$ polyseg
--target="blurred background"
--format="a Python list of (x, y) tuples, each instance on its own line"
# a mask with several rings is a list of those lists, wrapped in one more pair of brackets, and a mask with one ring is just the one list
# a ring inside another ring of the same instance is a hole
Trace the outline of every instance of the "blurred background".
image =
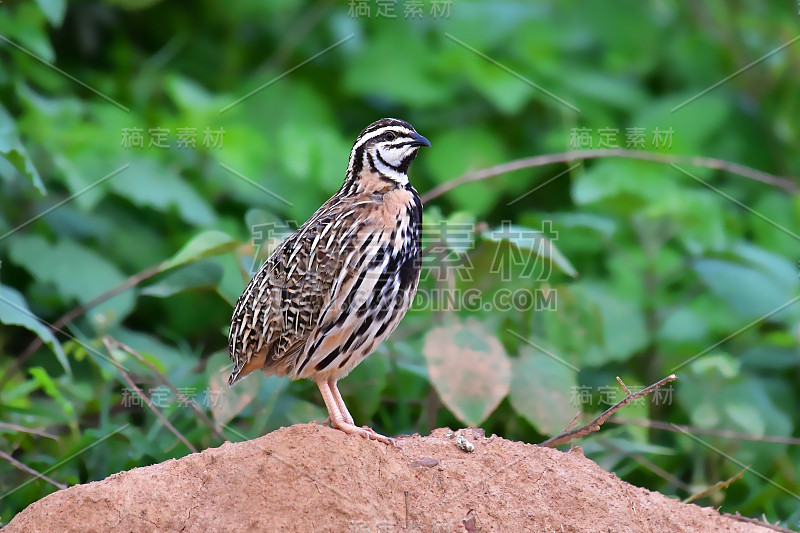
[[(2, 2), (0, 12), (0, 521), (58, 488), (234, 441), (254, 438), (285, 425), (326, 418), (315, 384), (254, 376), (228, 390), (227, 330), (234, 302), (281, 234), (307, 219), (341, 185), (351, 144), (364, 126), (383, 116), (404, 118), (431, 141), (411, 168), (411, 181), (425, 197), (425, 255), (418, 301), (392, 337), (340, 384), (356, 422), (390, 435), (476, 425), (505, 438), (537, 443), (562, 431), (579, 411), (582, 424), (624, 397), (617, 375), (634, 391), (676, 372), (679, 380), (621, 410), (601, 431), (576, 442), (590, 458), (632, 484), (798, 529), (800, 521), (800, 357), (797, 346), (800, 209), (797, 192), (800, 169), (800, 34), (797, 3), (740, 1), (501, 2), (477, 1), (198, 2), (33, 0)], [(436, 188), (464, 174), (521, 158), (589, 149), (633, 150), (659, 162), (607, 157), (533, 166), (444, 190)], [(713, 157), (757, 169), (773, 176), (692, 165), (676, 156)]]

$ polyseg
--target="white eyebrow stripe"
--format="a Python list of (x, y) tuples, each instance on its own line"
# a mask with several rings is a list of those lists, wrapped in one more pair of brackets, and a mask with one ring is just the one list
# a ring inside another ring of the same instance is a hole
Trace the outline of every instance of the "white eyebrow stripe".
[(394, 131), (398, 131), (405, 135), (411, 135), (413, 132), (410, 130), (401, 126), (385, 126), (370, 133), (364, 137), (355, 144), (351, 153), (353, 153), (360, 147), (370, 140), (381, 135), (390, 130)]

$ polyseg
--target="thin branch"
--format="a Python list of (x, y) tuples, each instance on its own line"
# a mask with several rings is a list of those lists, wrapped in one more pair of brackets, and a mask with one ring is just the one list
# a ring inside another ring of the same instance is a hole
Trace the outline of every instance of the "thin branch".
[(577, 423), (582, 412), (578, 411), (571, 421), (566, 427), (563, 431), (568, 431), (572, 429)]
[(692, 492), (692, 488), (677, 477), (663, 469), (639, 453), (624, 450), (605, 439), (599, 439), (601, 444), (615, 452), (630, 458), (652, 472), (654, 474), (688, 493)]
[(0, 450), (0, 457), (5, 459), (15, 467), (25, 472), (41, 479), (53, 485), (59, 489), (66, 489), (67, 485), (62, 484), (26, 465), (17, 460), (7, 453)]
[(722, 513), (722, 516), (728, 517), (737, 521), (756, 525), (776, 531), (783, 533), (797, 533), (793, 530), (769, 523), (766, 519), (760, 520), (753, 518), (743, 516), (737, 513), (736, 514)]
[(455, 188), (467, 183), (483, 180), (506, 173), (523, 169), (544, 166), (557, 163), (568, 163), (581, 160), (616, 157), (644, 160), (668, 164), (681, 164), (723, 170), (760, 182), (782, 188), (790, 193), (797, 194), (800, 188), (795, 182), (786, 177), (774, 175), (733, 162), (709, 157), (673, 155), (648, 151), (621, 149), (594, 149), (592, 150), (577, 150), (563, 153), (547, 154), (515, 160), (477, 171), (469, 172), (433, 188), (422, 195), (422, 201), (426, 202), (438, 197)]
[(125, 351), (147, 366), (156, 376), (161, 383), (169, 388), (180, 402), (189, 406), (197, 415), (201, 420), (220, 440), (224, 442), (228, 440), (218, 429), (213, 422), (202, 409), (200, 409), (194, 401), (189, 401), (169, 380), (153, 363), (147, 360), (135, 350), (110, 336), (106, 336), (104, 341), (112, 345)]
[(54, 435), (41, 430), (29, 428), (9, 423), (0, 422), (0, 428), (10, 429), (11, 430), (26, 433), (33, 434), (55, 440), (59, 439)]
[(751, 467), (747, 466), (729, 479), (715, 483), (699, 493), (694, 494), (683, 500), (683, 503), (690, 503), (723, 489), (727, 489), (734, 482), (742, 478), (743, 474)]
[(617, 379), (626, 392), (626, 397), (622, 400), (609, 408), (589, 423), (579, 428), (563, 432), (539, 444), (539, 446), (546, 447), (554, 447), (566, 443), (575, 438), (581, 437), (600, 429), (601, 425), (617, 411), (624, 406), (634, 400), (647, 395), (666, 384), (677, 379), (676, 374), (671, 374), (665, 378), (633, 394), (618, 376)]
[(675, 432), (686, 432), (694, 434), (698, 434), (707, 435), (729, 439), (771, 443), (776, 443), (792, 445), (800, 445), (800, 439), (791, 437), (773, 436), (756, 436), (728, 430), (708, 429), (700, 428), (689, 426), (642, 419), (631, 420), (625, 419), (616, 419), (610, 421), (610, 423), (633, 426), (639, 426)]
[(616, 379), (625, 392), (627, 396), (631, 396), (632, 394), (631, 390), (626, 386), (619, 376), (617, 376)]
[(111, 359), (114, 363), (124, 380), (139, 396), (147, 406), (166, 427), (182, 442), (194, 453), (198, 451), (169, 421), (152, 403), (149, 397), (145, 395), (143, 391), (137, 386), (130, 376), (121, 366), (114, 356), (114, 348), (113, 343), (109, 341), (110, 337), (105, 337), (103, 341)]
[[(52, 324), (49, 329), (53, 333), (61, 332), (63, 327), (89, 310), (103, 303), (126, 290), (135, 286), (161, 272), (166, 262), (162, 262), (131, 276), (115, 287), (91, 300), (72, 309), (63, 315)], [(12, 377), (20, 370), (24, 364), (44, 343), (40, 336), (35, 338), (20, 356), (16, 358), (11, 367), (0, 380), (0, 392)]]

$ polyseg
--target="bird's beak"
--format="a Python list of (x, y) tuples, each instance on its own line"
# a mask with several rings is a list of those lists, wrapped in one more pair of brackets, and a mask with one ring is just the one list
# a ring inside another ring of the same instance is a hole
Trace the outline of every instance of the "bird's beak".
[(413, 146), (425, 146), (430, 147), (431, 145), (428, 139), (418, 133), (414, 132), (411, 137), (414, 141), (410, 144)]

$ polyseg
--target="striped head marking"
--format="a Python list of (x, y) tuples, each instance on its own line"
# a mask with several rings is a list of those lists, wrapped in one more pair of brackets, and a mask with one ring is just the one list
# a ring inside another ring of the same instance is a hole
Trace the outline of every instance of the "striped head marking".
[(416, 131), (409, 123), (398, 119), (384, 118), (373, 123), (366, 127), (358, 137), (351, 151), (347, 175), (349, 179), (355, 177), (365, 168), (380, 174), (402, 186), (408, 183), (407, 173), (410, 165), (421, 146), (430, 146), (430, 142)]

